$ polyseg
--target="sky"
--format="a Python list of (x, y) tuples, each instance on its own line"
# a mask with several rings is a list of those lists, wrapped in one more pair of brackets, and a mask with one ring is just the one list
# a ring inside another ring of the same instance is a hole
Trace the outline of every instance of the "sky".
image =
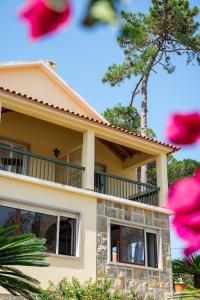
[[(73, 88), (91, 105), (101, 114), (107, 107), (111, 107), (120, 102), (125, 105), (129, 104), (132, 89), (136, 81), (134, 78), (125, 82), (118, 87), (110, 87), (106, 84), (102, 84), (101, 79), (105, 73), (109, 65), (123, 62), (123, 54), (116, 41), (117, 33), (117, 28), (106, 26), (101, 26), (90, 29), (86, 29), (82, 27), (81, 22), (86, 6), (86, 0), (73, 0), (73, 15), (70, 25), (63, 30), (56, 34), (37, 42), (31, 42), (28, 37), (26, 25), (18, 20), (16, 13), (17, 10), (24, 1), (20, 0), (1, 0), (0, 7), (0, 35), (1, 39), (0, 46), (0, 61), (9, 61), (43, 59), (49, 59), (56, 62), (58, 74)], [(191, 65), (187, 66), (184, 59), (175, 57), (173, 62), (176, 66), (175, 72), (170, 75), (161, 70), (156, 74), (152, 74), (149, 84), (148, 121), (149, 127), (153, 128), (157, 135), (158, 139), (165, 140), (164, 135), (164, 130), (167, 119), (171, 112), (177, 111), (200, 110), (200, 95), (199, 91), (200, 77), (200, 67)], [(124, 9), (136, 12), (139, 11), (145, 12), (149, 9), (150, 0), (124, 0)], [(200, 160), (200, 148), (196, 146), (194, 147), (187, 147), (178, 152), (176, 155), (177, 159), (189, 158)], [(173, 250), (173, 256), (179, 256), (183, 244), (175, 237), (173, 232), (172, 237), (172, 248), (179, 248)], [(195, 5), (199, 6), (200, 0), (191, 0), (191, 5)], [(139, 110), (140, 104), (139, 97), (135, 101), (135, 105)]]

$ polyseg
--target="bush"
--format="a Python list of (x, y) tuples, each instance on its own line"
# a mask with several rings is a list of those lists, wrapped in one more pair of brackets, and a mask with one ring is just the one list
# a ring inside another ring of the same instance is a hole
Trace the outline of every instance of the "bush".
[(58, 284), (51, 283), (50, 281), (49, 286), (46, 290), (42, 290), (40, 295), (39, 300), (70, 300), (74, 299), (79, 300), (136, 300), (136, 294), (134, 290), (130, 291), (130, 295), (125, 295), (117, 289), (112, 290), (111, 285), (111, 280), (105, 278), (104, 280), (100, 281), (93, 282), (92, 280), (87, 281), (82, 284), (75, 278), (73, 278), (71, 283), (66, 279), (61, 280)]

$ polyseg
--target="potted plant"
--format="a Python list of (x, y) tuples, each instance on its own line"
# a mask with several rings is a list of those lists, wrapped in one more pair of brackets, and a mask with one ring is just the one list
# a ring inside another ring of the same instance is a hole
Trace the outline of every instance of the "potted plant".
[(185, 283), (184, 283), (181, 275), (177, 275), (175, 278), (174, 283), (174, 285), (176, 293), (183, 293), (185, 287)]

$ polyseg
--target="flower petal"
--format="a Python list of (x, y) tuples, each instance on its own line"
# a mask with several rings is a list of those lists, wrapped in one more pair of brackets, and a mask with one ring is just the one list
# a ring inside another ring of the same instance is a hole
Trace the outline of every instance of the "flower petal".
[(196, 175), (192, 177), (189, 178), (189, 177), (178, 180), (175, 184), (173, 184), (169, 192), (168, 199), (166, 205), (166, 207), (172, 210), (176, 213), (180, 215), (183, 214), (188, 214), (189, 212), (198, 211), (200, 210), (200, 181), (198, 180), (200, 171), (197, 171)]
[(168, 122), (166, 133), (167, 138), (172, 142), (178, 144), (186, 145), (195, 143), (196, 141), (200, 139), (200, 113), (197, 113), (193, 112), (195, 113), (190, 113), (184, 114), (179, 113), (171, 115), (171, 116)]
[[(28, 0), (28, 3), (24, 6), (22, 8), (19, 13), (20, 20), (24, 20), (29, 23), (30, 29), (30, 34), (31, 38), (36, 39), (47, 34), (56, 30), (68, 22), (71, 14), (71, 6), (68, 0), (66, 0), (66, 5), (65, 5), (63, 10), (53, 9), (52, 5), (47, 5), (47, 0)], [(63, 6), (63, 0), (62, 1), (61, 0)]]
[(194, 176), (185, 178), (179, 180), (174, 184), (170, 190), (167, 202), (167, 208), (168, 208), (174, 211), (175, 215), (173, 220), (173, 224), (175, 228), (178, 235), (187, 242), (187, 246), (184, 252), (187, 256), (200, 249), (200, 170), (197, 170)]

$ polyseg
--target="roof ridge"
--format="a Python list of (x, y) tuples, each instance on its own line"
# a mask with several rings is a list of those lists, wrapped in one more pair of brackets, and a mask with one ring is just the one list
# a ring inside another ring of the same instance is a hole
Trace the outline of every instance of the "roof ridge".
[(124, 128), (122, 127), (116, 126), (107, 122), (106, 122), (99, 120), (87, 115), (78, 113), (71, 110), (60, 107), (57, 105), (51, 104), (42, 100), (37, 99), (27, 95), (20, 92), (17, 92), (4, 87), (0, 86), (0, 91), (15, 95), (38, 103), (52, 108), (81, 118), (89, 121), (94, 122), (107, 127), (126, 133), (130, 134), (139, 138), (141, 138), (149, 141), (155, 143), (165, 146), (172, 149), (172, 152), (177, 152), (180, 148), (181, 147), (177, 146), (167, 143), (145, 136), (143, 136), (132, 131)]

